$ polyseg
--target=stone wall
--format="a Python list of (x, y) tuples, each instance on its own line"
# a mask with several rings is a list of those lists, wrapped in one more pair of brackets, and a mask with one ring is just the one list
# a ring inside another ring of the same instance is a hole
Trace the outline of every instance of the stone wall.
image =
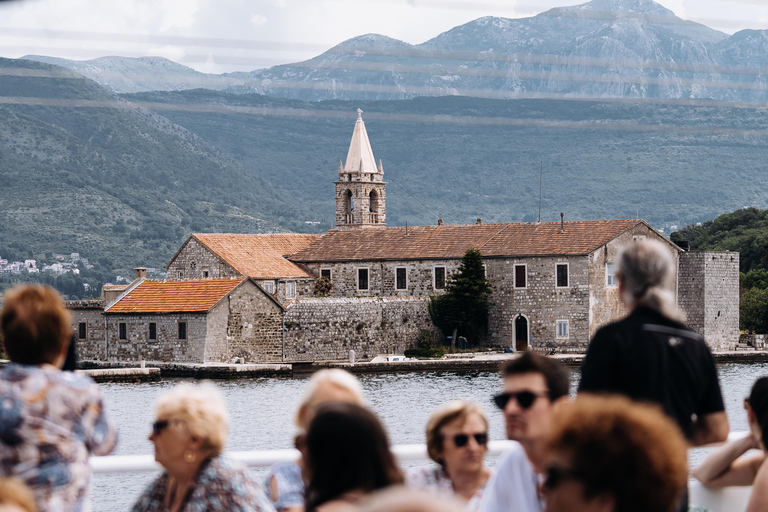
[(705, 338), (713, 350), (731, 350), (735, 349), (739, 339), (739, 306), (740, 302), (739, 287), (739, 254), (728, 252), (705, 252), (705, 285), (706, 301), (704, 313), (705, 327)]
[(282, 327), (283, 309), (252, 283), (247, 281), (230, 293), (229, 298), (222, 301), (210, 311), (208, 318), (208, 327), (205, 357), (205, 362), (229, 362), (234, 358), (243, 358), (245, 363), (282, 362)]
[(405, 349), (415, 348), (419, 334), (422, 329), (434, 330), (428, 312), (429, 297), (386, 297), (382, 298), (301, 298), (289, 305), (284, 318), (286, 362), (334, 360), (348, 360), (350, 350), (354, 350), (358, 360), (370, 359), (379, 354), (402, 354)]
[[(332, 285), (331, 297), (390, 296), (424, 296), (442, 293), (442, 290), (434, 289), (434, 267), (446, 267), (446, 282), (451, 273), (455, 272), (461, 262), (460, 258), (447, 260), (422, 260), (398, 262), (382, 261), (350, 262), (321, 264), (313, 263), (306, 264), (313, 273), (319, 277), (322, 269), (330, 269)], [(407, 269), (407, 288), (403, 290), (396, 290), (396, 270), (399, 266)], [(368, 268), (369, 286), (368, 290), (358, 290), (358, 268)]]
[(589, 338), (591, 339), (600, 327), (624, 317), (626, 313), (626, 309), (620, 301), (617, 285), (609, 286), (607, 282), (607, 264), (618, 264), (617, 258), (622, 248), (632, 243), (639, 238), (655, 239), (667, 245), (676, 259), (679, 252), (668, 240), (643, 224), (638, 224), (617, 237), (592, 253), (590, 259), (589, 279), (590, 285), (589, 310), (590, 324)]
[(764, 334), (741, 334), (739, 338), (739, 343), (743, 345), (747, 345), (753, 347), (757, 350), (765, 350), (766, 344), (766, 340), (768, 339), (768, 335)]
[[(516, 349), (517, 343), (515, 324), (518, 317), (522, 315), (527, 320), (529, 335), (528, 347), (521, 343), (519, 349), (529, 348), (542, 352), (583, 352), (589, 340), (589, 287), (588, 276), (589, 262), (587, 257), (545, 257), (486, 259), (487, 276), (495, 288), (491, 299), (492, 305), (489, 317), (489, 341), (493, 345)], [(568, 287), (556, 288), (556, 267), (558, 263), (568, 265)], [(526, 288), (515, 288), (515, 265), (526, 265)], [(557, 337), (557, 320), (568, 320), (568, 335), (562, 339)]]
[[(207, 335), (207, 322), (205, 313), (147, 314), (138, 314), (130, 315), (105, 313), (107, 327), (106, 336), (106, 360), (129, 361), (167, 361), (201, 363), (205, 362), (205, 347)], [(178, 339), (178, 322), (187, 322), (186, 339)], [(152, 322), (156, 323), (157, 340), (149, 340), (149, 326)], [(119, 325), (122, 321), (126, 323), (126, 339), (119, 339)]]
[(705, 309), (706, 301), (705, 256), (705, 252), (682, 252), (680, 256), (678, 287), (678, 305), (686, 315), (686, 323), (690, 328), (704, 336), (705, 330)]
[[(77, 352), (79, 360), (106, 360), (105, 321), (103, 314), (104, 301), (98, 300), (85, 300), (83, 301), (67, 301), (66, 305), (69, 310), (72, 320), (72, 326), (74, 333), (77, 338)], [(79, 323), (86, 323), (86, 338), (79, 338)]]
[(171, 280), (186, 279), (201, 279), (205, 278), (205, 272), (208, 272), (207, 278), (225, 278), (242, 277), (231, 266), (224, 262), (195, 238), (190, 238), (185, 244), (175, 258), (169, 264), (167, 268), (167, 279)]
[[(268, 284), (271, 284), (274, 291), (271, 295), (283, 306), (296, 297), (313, 297), (314, 289), (315, 278), (308, 278), (306, 279), (254, 279), (265, 290)], [(295, 284), (295, 296), (290, 299), (287, 295), (287, 283), (292, 282)]]

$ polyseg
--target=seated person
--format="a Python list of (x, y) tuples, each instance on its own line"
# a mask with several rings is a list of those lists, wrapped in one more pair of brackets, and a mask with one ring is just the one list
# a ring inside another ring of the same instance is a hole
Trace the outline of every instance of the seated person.
[[(746, 437), (726, 443), (705, 459), (703, 463), (693, 471), (692, 475), (707, 487), (716, 488), (731, 486), (754, 486), (746, 512), (756, 512), (768, 509), (768, 464), (765, 464), (766, 456), (766, 448), (765, 441), (768, 437), (768, 377), (761, 377), (754, 383), (749, 397), (744, 400), (750, 432)], [(749, 457), (740, 457), (752, 448), (761, 451)]]
[(556, 414), (547, 442), (549, 455), (542, 486), (547, 512), (672, 512), (678, 508), (683, 497), (687, 482), (687, 444), (678, 426), (656, 406), (638, 403), (622, 397), (580, 395), (572, 404), (562, 407)]
[[(303, 451), (304, 438), (310, 421), (316, 407), (326, 402), (345, 402), (361, 405), (365, 404), (362, 387), (359, 381), (352, 374), (340, 369), (324, 369), (315, 373), (309, 381), (302, 401), (298, 408), (295, 418), (295, 424), (298, 430), (295, 442), (298, 449)], [(275, 464), (271, 467), (265, 483), (268, 495), (278, 512), (302, 512), (304, 508), (304, 500), (305, 484), (302, 474), (303, 461), (296, 462), (283, 462)]]
[(484, 489), (491, 476), (491, 470), (485, 467), (484, 460), (488, 446), (488, 421), (479, 405), (455, 399), (434, 411), (427, 424), (426, 432), (428, 455), (439, 465), (426, 468), (417, 468), (408, 472), (406, 476), (406, 482), (409, 487), (432, 491), (440, 494), (455, 495), (467, 503), (467, 510), (473, 512), (478, 510)]
[(3, 406), (0, 416), (0, 469), (3, 475), (19, 477), (32, 491), (40, 511), (74, 511), (89, 510), (88, 495), (91, 470), (88, 461), (89, 455), (106, 455), (114, 449), (117, 441), (116, 429), (105, 413), (99, 388), (89, 377), (61, 370), (72, 334), (69, 314), (57, 292), (46, 286), (21, 286), (6, 292), (0, 319), (5, 351), (11, 363), (0, 371), (0, 402)]

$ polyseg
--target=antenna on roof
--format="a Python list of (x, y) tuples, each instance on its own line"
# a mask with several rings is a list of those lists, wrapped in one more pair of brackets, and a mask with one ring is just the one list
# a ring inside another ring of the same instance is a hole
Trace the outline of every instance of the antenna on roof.
[(408, 223), (406, 220), (405, 226), (406, 230), (405, 228), (405, 235), (408, 236)]
[(541, 161), (540, 164), (540, 193), (539, 202), (538, 219), (538, 223), (542, 222), (541, 221), (541, 212), (542, 192), (543, 170), (543, 161)]

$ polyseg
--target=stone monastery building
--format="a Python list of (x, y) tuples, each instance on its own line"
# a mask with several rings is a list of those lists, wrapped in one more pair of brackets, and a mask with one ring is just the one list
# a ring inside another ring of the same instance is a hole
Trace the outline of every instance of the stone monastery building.
[[(679, 248), (642, 220), (619, 220), (485, 224), (480, 219), (474, 224), (386, 228), (386, 197), (382, 163), (376, 164), (360, 109), (345, 164), (339, 166), (336, 187), (336, 228), (322, 235), (288, 234), (192, 234), (168, 263), (168, 281), (148, 281), (138, 268), (135, 281), (120, 291), (105, 293), (106, 303), (76, 302), (71, 305), (82, 358), (101, 360), (144, 360), (190, 362), (227, 362), (239, 357), (245, 362), (288, 362), (347, 359), (352, 349), (360, 360), (413, 348), (422, 329), (434, 331), (428, 313), (429, 296), (441, 293), (467, 250), (474, 247), (482, 253), (488, 277), (494, 287), (489, 323), (489, 344), (518, 351), (531, 349), (544, 352), (583, 352), (598, 328), (625, 315), (618, 296), (614, 262), (621, 247), (643, 238), (656, 238), (667, 245), (678, 263), (678, 297), (692, 327), (704, 335), (714, 349), (733, 349), (738, 341), (738, 253), (688, 253)], [(333, 285), (327, 297), (316, 297), (315, 282), (325, 276)]]

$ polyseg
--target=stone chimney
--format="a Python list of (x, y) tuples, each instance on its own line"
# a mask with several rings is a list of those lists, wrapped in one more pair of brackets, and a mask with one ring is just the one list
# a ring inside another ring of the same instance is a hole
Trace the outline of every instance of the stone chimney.
[(146, 278), (147, 273), (147, 269), (144, 267), (138, 267), (134, 269), (134, 280), (139, 279)]
[(560, 215), (561, 217), (561, 233), (564, 233), (564, 214), (562, 211)]
[(476, 221), (476, 225), (482, 225), (482, 219), (480, 218), (479, 217)]
[(443, 219), (438, 219), (437, 224), (439, 226), (443, 226)]

